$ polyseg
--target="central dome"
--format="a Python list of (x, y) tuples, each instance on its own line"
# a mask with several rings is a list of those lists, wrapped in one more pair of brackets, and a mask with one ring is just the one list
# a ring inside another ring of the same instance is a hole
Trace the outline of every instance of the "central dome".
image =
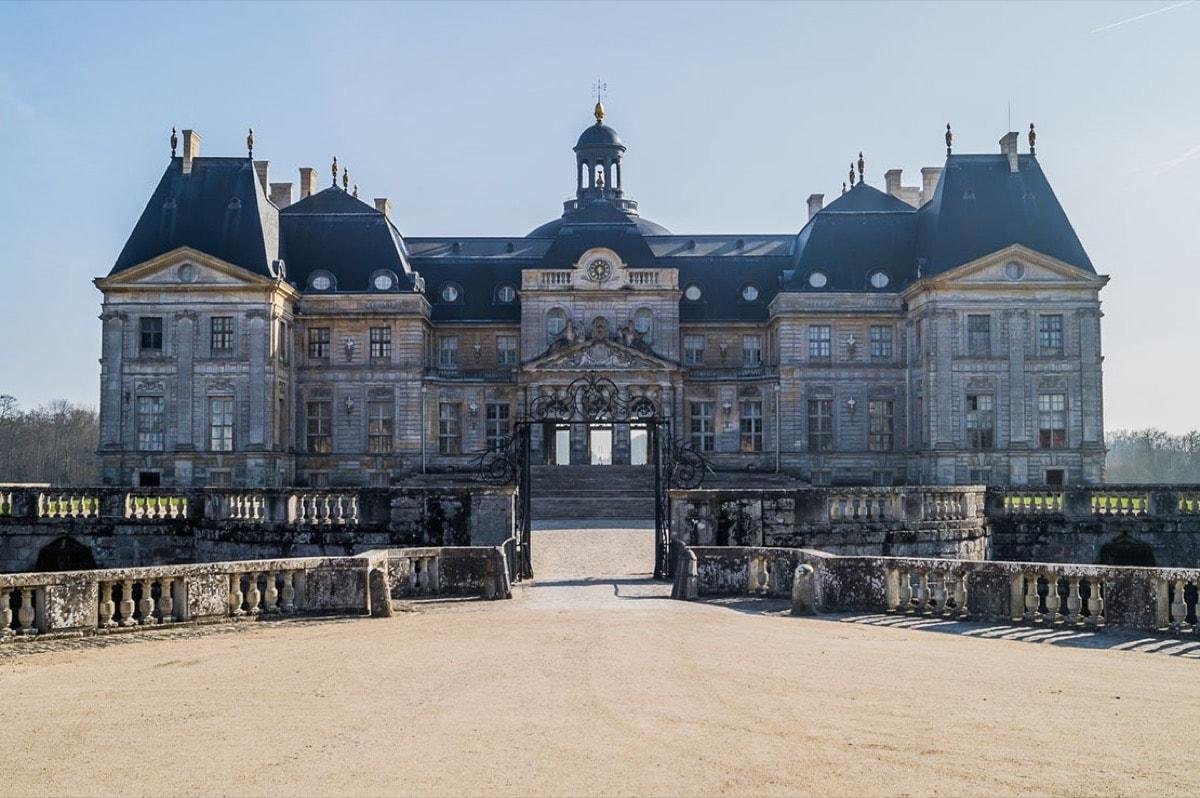
[(624, 149), (624, 145), (616, 131), (612, 128), (599, 122), (584, 129), (577, 142), (576, 148), (602, 146), (615, 146)]

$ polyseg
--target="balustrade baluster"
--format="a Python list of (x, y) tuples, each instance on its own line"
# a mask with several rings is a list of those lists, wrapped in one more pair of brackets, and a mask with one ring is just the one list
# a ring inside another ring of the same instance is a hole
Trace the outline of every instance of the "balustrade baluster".
[(359, 499), (357, 495), (350, 497), (350, 505), (351, 509), (350, 522), (353, 524), (358, 524), (360, 520), (359, 507)]
[(152, 594), (153, 579), (146, 579), (141, 581), (141, 598), (139, 602), (139, 611), (141, 615), (140, 623), (144, 625), (152, 624), (155, 622), (154, 613), (155, 603)]
[(319, 514), (320, 522), (324, 525), (330, 525), (332, 522), (332, 512), (330, 500), (330, 496), (328, 494), (324, 494), (321, 498), (321, 505)]
[(294, 571), (288, 570), (282, 571), (283, 577), (283, 586), (281, 591), (282, 611), (284, 614), (295, 612), (295, 600)]
[(1029, 622), (1035, 622), (1040, 620), (1040, 600), (1038, 592), (1038, 577), (1036, 572), (1032, 572), (1025, 577), (1026, 591), (1024, 597), (1024, 604), (1025, 608), (1024, 619)]
[(932, 590), (932, 594), (935, 614), (939, 616), (943, 615), (946, 609), (947, 595), (947, 591), (945, 582), (946, 572), (942, 571), (934, 572), (936, 578), (933, 583)]
[(1178, 632), (1183, 631), (1187, 625), (1186, 618), (1186, 608), (1184, 588), (1186, 583), (1181, 579), (1174, 582), (1174, 595), (1171, 605), (1171, 630)]
[(160, 581), (160, 596), (158, 602), (159, 623), (166, 624), (173, 622), (174, 618), (174, 604), (173, 593), (174, 579), (168, 578), (162, 578)]
[(274, 614), (279, 613), (280, 609), (278, 605), (279, 594), (276, 583), (276, 572), (269, 570), (265, 572), (266, 580), (264, 597), (264, 612), (268, 614)]
[(122, 596), (119, 604), (120, 620), (119, 625), (123, 627), (134, 625), (136, 622), (134, 618), (135, 604), (133, 597), (133, 580), (122, 580)]
[(247, 613), (251, 615), (258, 615), (261, 611), (260, 605), (261, 595), (258, 586), (258, 581), (259, 573), (251, 570), (248, 574), (248, 582), (245, 597), (247, 608)]
[(1073, 576), (1068, 578), (1068, 595), (1066, 603), (1067, 611), (1067, 622), (1071, 625), (1077, 625), (1080, 621), (1080, 614), (1082, 606), (1082, 600), (1080, 594), (1080, 577)]
[(1101, 591), (1101, 581), (1096, 578), (1088, 578), (1089, 596), (1087, 603), (1088, 611), (1087, 624), (1093, 627), (1098, 626), (1104, 609), (1103, 599)]
[(1058, 576), (1052, 572), (1048, 572), (1045, 577), (1047, 583), (1046, 606), (1046, 617), (1045, 619), (1048, 624), (1053, 624), (1061, 621), (1061, 615), (1059, 611), (1061, 606), (1061, 601), (1058, 589)]
[(968, 588), (967, 584), (968, 576), (968, 572), (964, 571), (956, 574), (956, 578), (954, 588), (954, 597), (956, 613), (958, 617), (964, 619), (969, 616), (968, 601)]
[(112, 598), (113, 586), (113, 582), (101, 582), (100, 587), (100, 600), (98, 606), (98, 626), (101, 628), (109, 628), (117, 625), (113, 618), (116, 608)]
[(418, 592), (420, 586), (419, 559), (411, 557), (408, 559), (409, 569), (409, 591), (414, 594)]
[(898, 575), (898, 584), (899, 610), (907, 613), (912, 611), (912, 587), (910, 579), (910, 571), (906, 568), (900, 568)]
[(12, 628), (13, 620), (13, 612), (11, 608), (12, 597), (14, 589), (0, 589), (0, 640), (12, 637), (15, 634)]
[(429, 585), (429, 575), (428, 566), (429, 558), (422, 557), (418, 561), (420, 565), (419, 586), (420, 592), (424, 593), (428, 591)]
[(23, 587), (21, 590), (21, 604), (18, 613), (18, 620), (20, 627), (19, 634), (24, 635), (34, 635), (38, 632), (35, 626), (35, 619), (36, 615), (33, 600), (33, 589), (28, 587)]
[(229, 575), (229, 594), (228, 603), (231, 616), (240, 616), (244, 614), (242, 607), (243, 601), (243, 595), (241, 589), (241, 573), (234, 573)]
[(927, 569), (919, 566), (916, 570), (917, 578), (916, 601), (916, 609), (917, 613), (922, 614), (928, 610), (929, 596), (930, 595)]

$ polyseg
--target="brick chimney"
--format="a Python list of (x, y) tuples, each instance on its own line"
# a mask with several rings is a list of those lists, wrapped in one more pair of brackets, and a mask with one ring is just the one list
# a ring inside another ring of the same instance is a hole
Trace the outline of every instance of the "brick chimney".
[(942, 167), (925, 167), (921, 169), (922, 179), (921, 202), (922, 205), (931, 201), (940, 179), (942, 171)]
[(316, 169), (309, 167), (303, 167), (299, 169), (300, 175), (300, 199), (303, 199), (315, 193), (316, 187)]
[(1001, 153), (1007, 157), (1009, 165), (1010, 172), (1015, 173), (1019, 171), (1018, 148), (1019, 133), (1015, 132), (1008, 132), (1000, 140), (1000, 145)]
[(375, 208), (386, 217), (390, 219), (392, 210), (392, 205), (389, 199), (385, 198), (375, 198), (374, 201)]
[(288, 207), (292, 201), (292, 183), (270, 183), (270, 200), (277, 208), (282, 209)]
[(191, 173), (194, 159), (198, 158), (200, 154), (200, 149), (201, 137), (199, 133), (193, 130), (186, 129), (182, 131), (183, 135), (183, 149), (182, 172), (186, 175)]
[(254, 161), (253, 165), (263, 191), (265, 195), (269, 190), (268, 177), (269, 161)]
[(890, 169), (885, 172), (885, 181), (886, 193), (895, 197), (899, 197), (901, 188), (902, 178), (902, 169)]
[(823, 194), (812, 194), (807, 198), (808, 218), (810, 219), (823, 208)]

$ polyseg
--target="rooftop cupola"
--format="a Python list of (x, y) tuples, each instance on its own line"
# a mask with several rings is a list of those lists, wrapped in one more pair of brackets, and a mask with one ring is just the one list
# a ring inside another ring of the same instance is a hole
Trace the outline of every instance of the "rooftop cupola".
[(622, 197), (622, 159), (626, 148), (615, 130), (604, 124), (605, 109), (599, 100), (594, 107), (595, 124), (586, 128), (580, 136), (574, 149), (577, 162), (577, 197), (580, 201), (599, 199), (616, 199)]

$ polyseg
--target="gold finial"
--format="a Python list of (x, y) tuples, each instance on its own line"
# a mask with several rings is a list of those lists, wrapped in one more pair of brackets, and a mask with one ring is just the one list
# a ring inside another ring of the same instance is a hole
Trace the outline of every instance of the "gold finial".
[(333, 158), (331, 170), (332, 174), (332, 184), (335, 188), (337, 184), (338, 168), (338, 163), (336, 155)]
[(353, 193), (352, 191), (352, 195), (356, 200), (358, 197), (358, 189), (357, 184), (354, 184)]
[(602, 104), (602, 101), (606, 95), (607, 84), (598, 77), (592, 88), (592, 92), (596, 99), (596, 103), (593, 112), (596, 120), (596, 124), (600, 126), (605, 115), (605, 110)]
[(594, 109), (594, 114), (597, 125), (601, 124), (605, 115), (605, 109), (601, 102), (596, 102)]
[(855, 163), (851, 162), (849, 172), (849, 183), (850, 187), (853, 187), (855, 183), (855, 177), (854, 164)]
[(1028, 139), (1031, 155), (1036, 155), (1036, 133), (1034, 123), (1031, 122), (1029, 128)]
[(348, 169), (343, 166), (342, 179), (343, 191), (348, 190), (349, 184)]
[(952, 151), (952, 146), (953, 136), (950, 123), (947, 123), (945, 136), (946, 152), (948, 157)]
[(859, 180), (860, 183), (863, 182), (863, 177), (865, 169), (865, 164), (863, 154), (860, 150), (857, 163)]
[(248, 133), (246, 141), (249, 156), (251, 159), (253, 155), (254, 141), (254, 137), (252, 128), (248, 129)]
[(171, 158), (175, 157), (176, 153), (176, 149), (178, 144), (178, 138), (176, 129), (173, 125), (170, 138), (171, 154)]

